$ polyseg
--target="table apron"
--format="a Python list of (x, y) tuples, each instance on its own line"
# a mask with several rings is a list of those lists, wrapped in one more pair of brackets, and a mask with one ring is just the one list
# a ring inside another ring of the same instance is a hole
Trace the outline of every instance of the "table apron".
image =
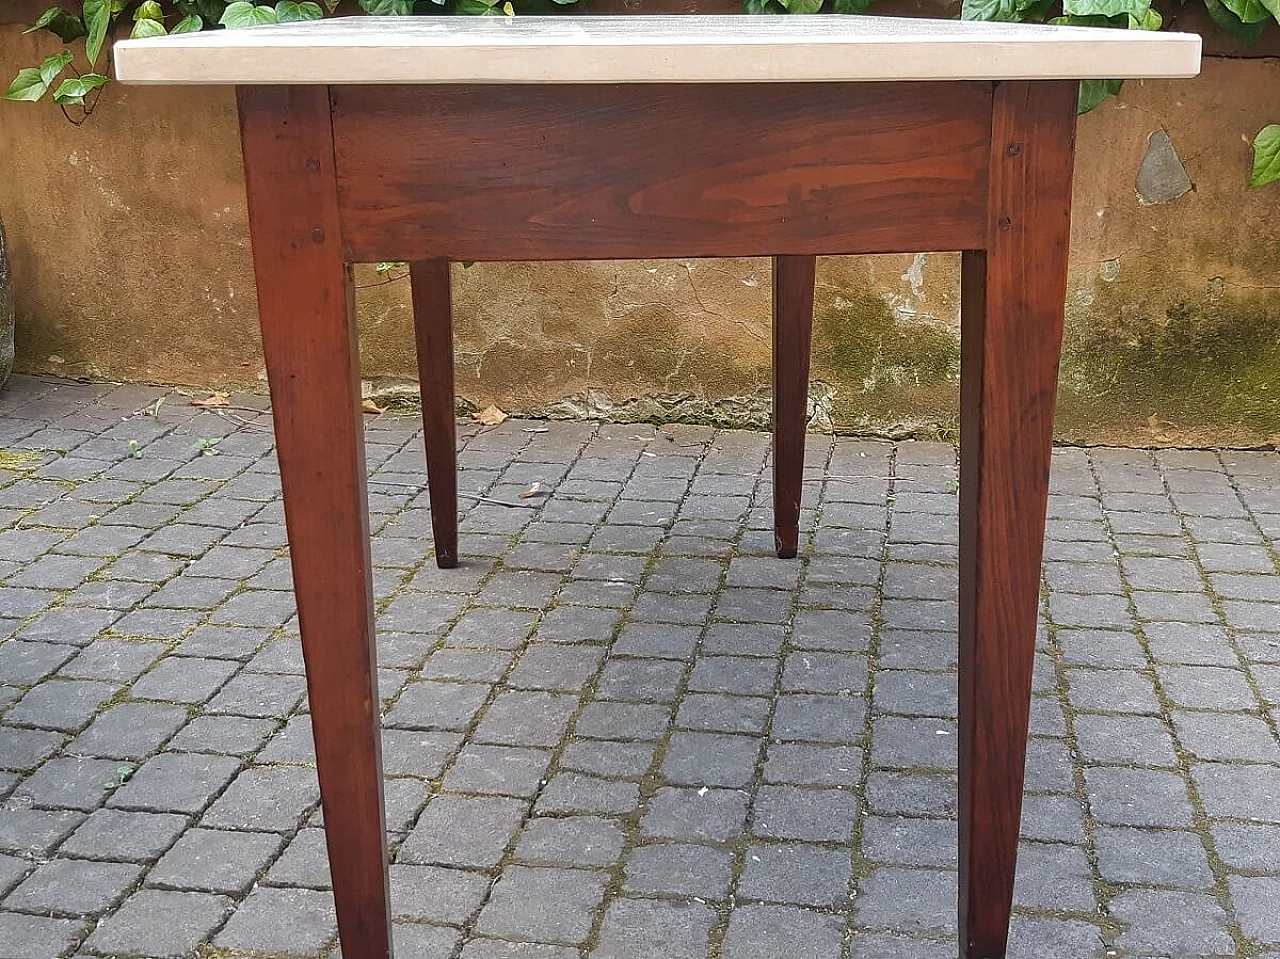
[(342, 86), (329, 88), (343, 252), (350, 261), (413, 260), (533, 260), (862, 253), (983, 249), (987, 244), (992, 82), (952, 82), (490, 86)]

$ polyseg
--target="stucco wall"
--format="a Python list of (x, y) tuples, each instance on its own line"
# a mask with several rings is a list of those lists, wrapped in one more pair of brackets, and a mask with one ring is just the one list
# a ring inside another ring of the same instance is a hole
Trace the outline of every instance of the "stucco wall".
[[(1061, 437), (1092, 441), (1258, 443), (1280, 436), (1280, 188), (1246, 191), (1250, 136), (1280, 110), (1280, 58), (1214, 56), (1196, 81), (1132, 83), (1080, 124), (1068, 331), (1059, 419)], [(90, 122), (73, 128), (50, 105), (0, 104), (0, 212), (8, 225), (17, 297), (18, 369), (119, 379), (227, 386), (262, 384), (233, 95), (229, 89), (158, 90), (112, 86)], [(721, 260), (455, 266), (459, 392), (466, 401), (521, 411), (766, 423), (770, 374), (767, 260)], [(955, 428), (958, 390), (958, 259), (949, 253), (823, 260), (820, 266), (812, 390), (816, 423), (849, 429), (896, 432)], [(359, 300), (364, 373), (381, 384), (414, 376), (407, 281), (381, 285), (371, 270), (361, 270)], [(50, 39), (0, 25), (0, 64), (26, 64), (48, 54)]]

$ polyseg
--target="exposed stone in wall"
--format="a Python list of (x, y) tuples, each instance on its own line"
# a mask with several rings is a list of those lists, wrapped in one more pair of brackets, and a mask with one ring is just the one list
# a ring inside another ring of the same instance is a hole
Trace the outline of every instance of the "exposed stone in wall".
[(1173, 201), (1190, 191), (1193, 187), (1184, 167), (1165, 129), (1158, 129), (1150, 135), (1146, 152), (1138, 169), (1135, 185), (1140, 204), (1159, 204)]

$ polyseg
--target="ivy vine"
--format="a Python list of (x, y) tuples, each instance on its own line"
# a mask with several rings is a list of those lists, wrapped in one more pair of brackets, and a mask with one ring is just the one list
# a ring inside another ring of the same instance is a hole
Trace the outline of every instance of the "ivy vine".
[[(73, 0), (67, 9), (57, 5), (46, 10), (26, 32), (47, 31), (69, 46), (83, 41), (81, 66), (71, 48), (52, 54), (36, 66), (20, 69), (5, 95), (5, 99), (37, 102), (49, 95), (72, 123), (79, 124), (94, 112), (103, 87), (111, 80), (108, 65), (99, 66), (108, 38), (126, 24), (131, 37), (150, 37), (214, 29), (317, 20), (337, 13), (338, 0), (280, 0), (273, 4), (249, 0)], [(971, 20), (1032, 22), (1127, 29), (1159, 30), (1164, 19), (1148, 0), (962, 0), (961, 19)], [(498, 16), (548, 12), (587, 0), (358, 0), (359, 7), (369, 15), (448, 14)], [(1259, 39), (1269, 23), (1280, 23), (1280, 0), (1176, 0), (1203, 3), (1211, 20), (1225, 31), (1251, 45)], [(866, 13), (876, 0), (743, 0), (744, 13), (756, 14)], [(1253, 140), (1254, 162), (1248, 184), (1253, 188), (1280, 181), (1280, 123), (1265, 126)], [(1086, 113), (1121, 90), (1123, 80), (1085, 80), (1081, 82), (1079, 112)]]

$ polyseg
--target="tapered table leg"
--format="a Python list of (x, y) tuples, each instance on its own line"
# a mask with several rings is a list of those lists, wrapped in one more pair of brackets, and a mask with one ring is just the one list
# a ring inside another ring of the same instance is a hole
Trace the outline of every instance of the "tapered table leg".
[(431, 512), (438, 568), (454, 568), (458, 561), (458, 533), (456, 432), (450, 274), (448, 260), (428, 260), (411, 263), (410, 272)]
[(344, 959), (390, 959), (391, 949), (365, 468), (357, 350), (350, 270), (341, 255), (328, 92), (325, 87), (242, 87), (238, 90), (250, 220), (262, 335), (273, 413), (337, 918)]
[(1062, 332), (1069, 234), (1076, 83), (1059, 81), (1033, 82), (998, 83), (994, 98), (989, 203), (989, 244), (985, 253), (965, 253), (962, 268), (960, 551), (959, 938), (961, 959), (1002, 959), (1005, 955), (1016, 865), (1058, 363)]
[(774, 519), (776, 552), (780, 558), (794, 558), (798, 550), (798, 530), (802, 493), (816, 260), (816, 256), (789, 255), (774, 257), (772, 295), (774, 388)]

